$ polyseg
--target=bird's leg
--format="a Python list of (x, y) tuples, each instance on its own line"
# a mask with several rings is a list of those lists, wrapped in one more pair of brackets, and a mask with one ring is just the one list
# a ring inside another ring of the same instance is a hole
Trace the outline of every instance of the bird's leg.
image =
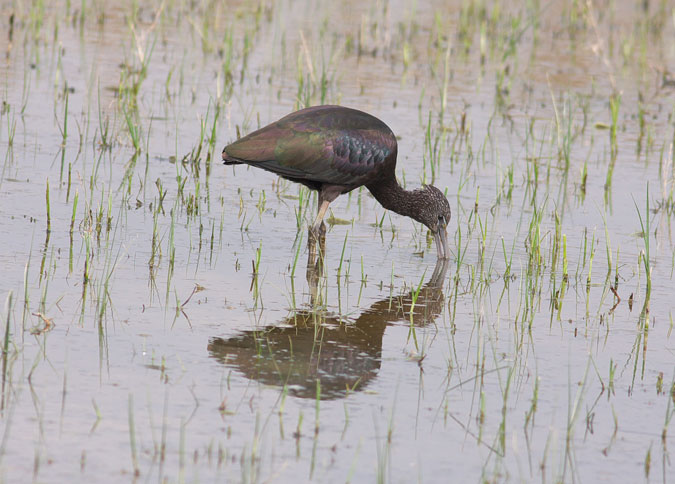
[[(321, 292), (319, 289), (319, 279), (323, 277), (326, 233), (326, 227), (323, 218), (330, 202), (323, 199), (320, 194), (319, 199), (319, 210), (313, 224), (308, 231), (308, 257), (306, 277), (310, 290), (311, 304), (313, 307), (321, 305)], [(318, 243), (318, 259), (317, 256), (317, 241)]]
[(326, 226), (324, 222), (322, 222), (320, 227), (319, 234), (319, 253), (320, 259), (324, 260), (323, 259), (325, 255), (326, 241)]
[(320, 203), (317, 215), (311, 227), (312, 235), (314, 235), (315, 239), (318, 239), (320, 235), (325, 235), (326, 229), (324, 224), (323, 219), (330, 203), (330, 202), (320, 197)]
[[(318, 267), (322, 266), (325, 253), (326, 229), (325, 225), (322, 221), (317, 232), (315, 232), (313, 227), (310, 227), (308, 231), (308, 255), (307, 270), (310, 271), (310, 268)], [(318, 243), (318, 254), (317, 253), (317, 241)], [(317, 254), (319, 259), (317, 261)]]
[[(319, 207), (318, 212), (313, 224), (308, 231), (308, 248), (307, 279), (310, 290), (311, 302), (312, 306), (320, 305), (320, 292), (318, 289), (318, 281), (323, 275), (323, 266), (325, 251), (326, 226), (323, 219), (330, 203), (319, 194)], [(317, 241), (319, 247), (318, 260), (317, 257)]]
[(315, 261), (310, 253), (308, 260), (306, 272), (306, 276), (310, 293), (310, 304), (313, 308), (322, 305), (322, 292), (320, 289), (319, 281), (325, 277), (324, 270), (324, 262), (323, 251), (321, 251)]
[(312, 261), (316, 258), (316, 242), (319, 241), (321, 254), (323, 254), (325, 247), (325, 238), (326, 228), (323, 219), (330, 203), (330, 202), (324, 199), (319, 195), (319, 207), (317, 215), (311, 227), (309, 228), (308, 241), (309, 256)]

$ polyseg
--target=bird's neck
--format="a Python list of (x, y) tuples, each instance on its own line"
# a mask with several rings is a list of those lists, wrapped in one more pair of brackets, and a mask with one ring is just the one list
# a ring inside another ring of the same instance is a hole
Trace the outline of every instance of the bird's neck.
[(416, 195), (414, 191), (408, 191), (402, 188), (397, 181), (394, 174), (367, 185), (367, 187), (380, 204), (386, 209), (390, 210), (402, 215), (414, 218), (417, 213), (415, 209), (416, 203)]

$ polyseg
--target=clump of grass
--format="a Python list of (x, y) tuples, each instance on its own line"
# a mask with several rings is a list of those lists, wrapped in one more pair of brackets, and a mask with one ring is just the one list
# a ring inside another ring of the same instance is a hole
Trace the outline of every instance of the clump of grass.
[(635, 204), (641, 227), (641, 237), (643, 241), (644, 248), (639, 255), (639, 262), (641, 262), (645, 270), (646, 282), (645, 299), (642, 312), (646, 315), (649, 311), (649, 306), (652, 284), (652, 271), (650, 259), (650, 221), (649, 186), (647, 183), (646, 196), (646, 203), (644, 219), (636, 203)]
[(51, 230), (51, 213), (50, 196), (49, 179), (47, 179), (46, 184), (45, 196), (46, 202), (47, 229), (46, 227), (48, 234)]
[(342, 273), (342, 267), (343, 265), (346, 246), (347, 241), (349, 234), (348, 230), (345, 234), (345, 236), (341, 252), (339, 265), (338, 266), (337, 271), (338, 279), (339, 279)]
[(136, 153), (140, 153), (142, 148), (141, 143), (141, 130), (140, 126), (133, 118), (133, 113), (128, 110), (125, 106), (122, 106), (122, 111), (125, 119), (128, 132), (131, 141)]
[(5, 311), (6, 315), (5, 324), (5, 328), (2, 351), (2, 390), (0, 396), (0, 410), (4, 410), (5, 406), (5, 390), (7, 375), (7, 368), (9, 351), (10, 337), (10, 319), (12, 307), (13, 293), (11, 290), (7, 296), (5, 304)]
[(63, 126), (59, 125), (59, 129), (62, 135), (62, 139), (61, 146), (65, 148), (68, 135), (68, 119), (69, 97), (69, 90), (66, 85), (66, 87), (64, 90), (64, 98), (65, 100)]
[(259, 246), (256, 250), (255, 259), (252, 260), (252, 278), (251, 282), (250, 291), (253, 292), (254, 305), (254, 309), (257, 309), (259, 303), (262, 304), (260, 288), (260, 266), (262, 255), (262, 241)]
[(617, 139), (618, 123), (618, 117), (621, 101), (621, 95), (617, 93), (613, 93), (610, 97), (609, 102), (611, 121), (609, 132), (611, 152), (611, 156), (612, 160), (615, 160), (618, 153), (618, 143)]
[(130, 447), (133, 472), (134, 476), (139, 476), (140, 474), (136, 441), (136, 431), (135, 427), (134, 414), (133, 395), (129, 393), (128, 404), (128, 419), (129, 431)]

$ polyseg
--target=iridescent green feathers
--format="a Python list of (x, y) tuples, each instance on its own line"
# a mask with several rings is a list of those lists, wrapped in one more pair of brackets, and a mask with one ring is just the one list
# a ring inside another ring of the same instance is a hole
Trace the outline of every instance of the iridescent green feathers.
[(308, 181), (321, 184), (333, 184), (353, 188), (366, 184), (377, 177), (388, 164), (393, 172), (396, 158), (396, 140), (390, 129), (381, 121), (367, 113), (339, 106), (318, 106), (295, 112), (228, 145), (222, 153), (226, 164), (247, 163), (267, 170), (296, 181)]

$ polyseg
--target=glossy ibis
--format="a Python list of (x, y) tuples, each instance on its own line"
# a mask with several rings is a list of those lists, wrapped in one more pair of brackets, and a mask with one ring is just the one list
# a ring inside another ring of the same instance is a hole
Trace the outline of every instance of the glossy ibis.
[(323, 218), (330, 203), (340, 195), (365, 185), (383, 207), (422, 223), (433, 232), (439, 259), (449, 259), (446, 228), (451, 216), (450, 205), (441, 191), (430, 184), (412, 191), (405, 190), (398, 184), (395, 174), (397, 147), (395, 135), (385, 123), (370, 114), (346, 107), (325, 105), (306, 108), (290, 114), (226, 146), (221, 154), (225, 164), (247, 164), (273, 172), (289, 180), (300, 183), (319, 192), (319, 206), (318, 213), (310, 230), (315, 237), (325, 230)]

